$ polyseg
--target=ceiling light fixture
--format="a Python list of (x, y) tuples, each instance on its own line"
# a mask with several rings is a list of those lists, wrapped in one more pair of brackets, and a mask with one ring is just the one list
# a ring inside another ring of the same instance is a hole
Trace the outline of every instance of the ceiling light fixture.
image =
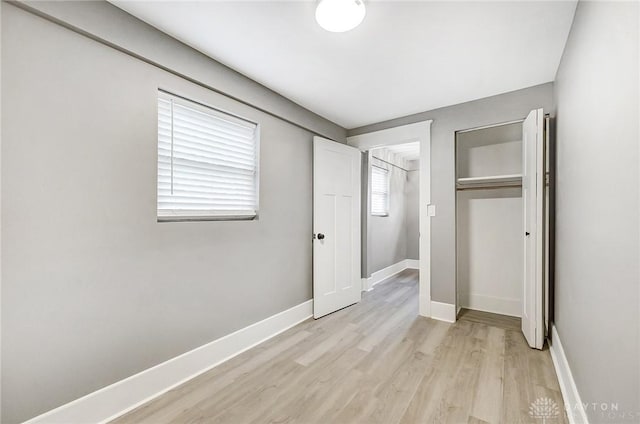
[(365, 6), (363, 0), (320, 0), (316, 8), (315, 17), (319, 25), (326, 30), (332, 32), (346, 32), (358, 26), (364, 19), (366, 12)]

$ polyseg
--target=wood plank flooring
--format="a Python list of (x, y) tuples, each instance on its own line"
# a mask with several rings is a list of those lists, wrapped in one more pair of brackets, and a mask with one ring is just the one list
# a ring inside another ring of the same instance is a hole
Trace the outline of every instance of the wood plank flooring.
[(559, 387), (548, 350), (538, 351), (529, 348), (520, 332), (520, 319), (473, 311), (462, 311), (455, 325), (418, 316), (418, 271), (407, 270), (376, 286), (374, 290), (363, 294), (362, 302), (318, 320), (309, 320), (205, 373), (115, 420), (118, 424), (141, 423), (232, 423), (385, 423), (532, 423), (541, 421), (529, 415), (531, 403), (540, 398), (551, 398), (559, 407), (560, 415), (546, 419), (546, 423), (566, 423)]

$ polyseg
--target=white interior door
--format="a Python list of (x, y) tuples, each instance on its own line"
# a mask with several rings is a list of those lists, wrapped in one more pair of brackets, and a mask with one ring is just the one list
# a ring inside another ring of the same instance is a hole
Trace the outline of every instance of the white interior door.
[(313, 230), (314, 234), (313, 265), (314, 318), (318, 318), (360, 301), (361, 297), (360, 258), (361, 243), (360, 234), (360, 182), (361, 152), (355, 148), (318, 137), (314, 137), (314, 166), (313, 199), (314, 203)]
[(522, 331), (529, 345), (534, 348), (542, 349), (544, 340), (543, 313), (544, 250), (544, 136), (543, 128), (544, 116), (542, 108), (530, 112), (523, 124), (523, 174), (522, 187), (524, 219), (524, 286), (522, 308)]

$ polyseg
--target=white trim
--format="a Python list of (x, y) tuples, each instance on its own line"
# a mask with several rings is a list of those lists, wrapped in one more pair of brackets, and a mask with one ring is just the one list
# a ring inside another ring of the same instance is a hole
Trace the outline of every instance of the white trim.
[(364, 151), (379, 147), (401, 144), (416, 142), (421, 142), (425, 138), (424, 130), (429, 129), (432, 120), (419, 122), (395, 127), (358, 135), (347, 137), (347, 144)]
[(372, 285), (371, 286), (369, 281), (371, 277), (367, 278), (361, 278), (361, 291), (369, 291), (373, 290), (373, 286)]
[(472, 294), (460, 294), (459, 299), (459, 306), (463, 308), (517, 317), (521, 317), (522, 309), (522, 303), (520, 299), (496, 297), (470, 293)]
[(420, 218), (419, 222), (420, 234), (419, 248), (420, 268), (419, 295), (419, 314), (426, 317), (431, 316), (431, 275), (430, 271), (431, 255), (431, 219), (427, 212), (431, 201), (431, 120), (424, 121), (354, 136), (347, 137), (347, 143), (363, 151), (367, 151), (376, 147), (415, 142), (420, 142), (420, 187), (419, 192)]
[(406, 264), (406, 260), (402, 260), (402, 261), (372, 273), (372, 274), (368, 281), (371, 287), (373, 287), (378, 284), (390, 277), (401, 272), (407, 268)]
[(588, 424), (588, 420), (578, 391), (575, 382), (555, 325), (552, 324), (551, 328), (550, 353), (559, 383), (567, 414), (568, 419), (570, 424)]
[(411, 269), (420, 269), (420, 261), (415, 259), (406, 259), (406, 268)]
[(419, 269), (420, 260), (406, 259), (373, 273), (370, 278), (362, 278), (362, 291), (370, 291), (374, 289), (374, 286), (391, 277), (407, 269)]
[(60, 422), (106, 423), (122, 415), (251, 348), (312, 317), (313, 309), (313, 299), (305, 302), (258, 322), (129, 377), (31, 419), (26, 422), (30, 424)]
[(431, 318), (434, 319), (452, 323), (456, 322), (456, 306), (453, 304), (439, 302), (435, 301), (431, 301)]

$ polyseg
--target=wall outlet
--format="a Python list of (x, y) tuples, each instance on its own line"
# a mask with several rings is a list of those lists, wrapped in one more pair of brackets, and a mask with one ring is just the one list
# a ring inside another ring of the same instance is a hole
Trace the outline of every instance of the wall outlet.
[(436, 216), (436, 205), (435, 205), (429, 204), (431, 205), (427, 205), (427, 214), (429, 217), (433, 217)]

